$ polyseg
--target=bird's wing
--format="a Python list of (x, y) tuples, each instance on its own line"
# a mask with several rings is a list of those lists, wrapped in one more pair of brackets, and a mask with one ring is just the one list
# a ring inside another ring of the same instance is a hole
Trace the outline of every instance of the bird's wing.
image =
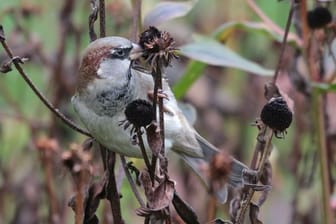
[[(243, 176), (244, 171), (246, 171), (250, 169), (244, 164), (238, 160), (231, 156), (231, 162), (232, 160), (231, 166), (231, 170), (229, 175), (228, 182), (231, 186), (236, 187), (242, 187), (244, 183)], [(218, 153), (218, 149), (197, 133), (197, 139), (202, 149), (202, 151), (204, 155), (204, 159), (209, 162), (210, 162), (213, 156), (217, 153)]]
[[(164, 99), (164, 110), (168, 112), (165, 115), (165, 136), (167, 140), (172, 143), (172, 149), (180, 153), (186, 154), (193, 157), (203, 157), (202, 150), (196, 138), (195, 132), (194, 128), (190, 125), (188, 121), (180, 109), (174, 95), (165, 79), (163, 79), (163, 93), (167, 95), (168, 99)], [(136, 80), (138, 83), (137, 87), (138, 97), (143, 99), (150, 100), (147, 94), (154, 91), (154, 84), (152, 76), (148, 74), (138, 71), (134, 71), (134, 76), (139, 80)]]

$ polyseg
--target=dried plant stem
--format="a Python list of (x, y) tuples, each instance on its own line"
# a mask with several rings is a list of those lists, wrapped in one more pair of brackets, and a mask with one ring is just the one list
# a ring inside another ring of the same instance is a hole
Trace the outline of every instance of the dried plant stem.
[(132, 0), (133, 8), (133, 12), (132, 29), (131, 40), (134, 41), (136, 41), (138, 34), (138, 32), (142, 30), (141, 17), (141, 0)]
[[(267, 26), (268, 27), (277, 34), (281, 36), (285, 34), (284, 30), (272, 21), (257, 5), (254, 0), (246, 0), (248, 5), (261, 19)], [(302, 40), (294, 33), (289, 33), (291, 34), (287, 34), (290, 36), (291, 40), (296, 42), (297, 46), (302, 46)]]
[(217, 205), (216, 207), (217, 199), (215, 197), (211, 196), (210, 198), (209, 196), (207, 211), (207, 220), (210, 224), (213, 219), (214, 221), (216, 217)]
[(303, 43), (303, 49), (307, 47), (308, 40), (309, 34), (309, 28), (307, 22), (307, 0), (301, 0), (299, 6), (300, 22), (300, 26), (302, 30), (302, 35)]
[(136, 133), (138, 138), (139, 144), (139, 146), (141, 150), (146, 166), (150, 174), (152, 183), (154, 184), (155, 168), (155, 166), (153, 170), (152, 167), (146, 152), (144, 143), (142, 138), (142, 134), (140, 128), (136, 127)]
[(78, 173), (79, 180), (76, 178), (74, 178), (75, 182), (76, 189), (77, 195), (76, 193), (75, 214), (75, 224), (79, 224), (83, 223), (85, 215), (84, 212), (84, 183), (85, 185), (84, 178), (85, 178), (84, 175), (85, 175), (83, 171), (80, 171), (79, 175)]
[(50, 207), (49, 214), (49, 222), (52, 223), (57, 223), (58, 220), (59, 222), (60, 216), (59, 209), (56, 195), (55, 191), (53, 187), (54, 186), (53, 177), (54, 177), (52, 165), (50, 155), (47, 154), (49, 153), (45, 151), (41, 151), (43, 152), (40, 152), (40, 161), (41, 161), (44, 172), (45, 180), (45, 186), (49, 202)]
[(323, 212), (322, 223), (331, 224), (335, 223), (334, 213), (333, 212), (329, 202), (331, 194), (328, 165), (328, 155), (326, 141), (324, 109), (324, 105), (322, 96), (318, 93), (314, 91), (313, 100), (314, 116), (315, 126), (317, 130), (318, 149), (320, 164), (321, 179), (322, 189), (322, 200)]
[(108, 150), (105, 148), (107, 151), (107, 155), (106, 153), (108, 163), (106, 164), (108, 168), (107, 170), (108, 176), (108, 182), (106, 192), (106, 197), (110, 204), (112, 211), (112, 212), (114, 223), (123, 224), (124, 222), (122, 218), (121, 212), (120, 201), (120, 196), (118, 192), (117, 186), (116, 179), (114, 172), (116, 160), (116, 153)]
[(135, 182), (134, 182), (132, 177), (127, 167), (127, 165), (126, 160), (124, 156), (120, 155), (121, 161), (121, 163), (124, 169), (126, 177), (130, 185), (133, 192), (141, 207), (146, 207), (146, 205), (144, 201), (142, 199), (138, 190), (137, 189)]
[(96, 21), (98, 17), (98, 11), (97, 0), (90, 0), (91, 8), (91, 12), (89, 16), (89, 23), (88, 28), (89, 26), (89, 32), (90, 42), (91, 42), (97, 39), (97, 35), (94, 29), (94, 24)]
[[(329, 164), (327, 142), (326, 138), (325, 103), (323, 100), (323, 95), (315, 89), (312, 94), (313, 96), (312, 101), (313, 118), (314, 126), (317, 131), (317, 151), (319, 155), (319, 162), (321, 175), (322, 195), (323, 217), (322, 215), (321, 221), (324, 223), (331, 224), (335, 223), (335, 218), (329, 201), (331, 197), (330, 178), (329, 180), (330, 171), (328, 168)], [(320, 74), (320, 70), (316, 64), (316, 57), (318, 54), (320, 58), (322, 54), (316, 52), (313, 47), (317, 40), (314, 37), (314, 33), (307, 30), (304, 37), (306, 49), (305, 48), (304, 55), (307, 62), (309, 74), (312, 81), (321, 81), (322, 75)], [(307, 10), (305, 5), (301, 7), (305, 7), (301, 11)], [(301, 21), (302, 24), (305, 24), (305, 21)]]
[[(164, 122), (164, 113), (163, 102), (163, 98), (161, 97), (160, 96), (158, 100), (159, 112), (160, 132), (160, 134), (162, 141), (161, 151), (160, 152), (163, 157), (165, 156), (165, 141)], [(157, 68), (157, 76), (155, 84), (156, 87), (157, 85), (157, 89), (163, 90), (162, 89), (162, 76), (161, 69), (159, 68)]]
[[(159, 111), (161, 111), (160, 103), (160, 101), (163, 106), (163, 101), (158, 100), (158, 91), (162, 85), (162, 78), (161, 69), (158, 64), (157, 62), (154, 69), (153, 67), (152, 74), (152, 76), (154, 80), (154, 84), (153, 101), (153, 115), (156, 122), (157, 118), (157, 106), (159, 103)], [(160, 130), (160, 136), (162, 140), (162, 144), (160, 152), (160, 154), (162, 154), (162, 150), (164, 150), (164, 135), (163, 113), (162, 116), (160, 112), (159, 118), (160, 120), (159, 124)], [(157, 161), (157, 156), (153, 154), (152, 157), (152, 167), (151, 169), (155, 172)], [(150, 178), (154, 178), (154, 175), (153, 177)], [(162, 123), (161, 121), (162, 118)]]
[[(157, 119), (157, 105), (159, 109), (159, 124), (161, 141), (162, 143), (160, 152), (161, 156), (160, 158), (165, 158), (165, 142), (164, 121), (164, 116), (163, 99), (162, 97), (158, 97), (158, 91), (163, 89), (162, 88), (162, 73), (161, 69), (160, 64), (159, 62), (155, 63), (155, 67), (152, 72), (154, 79), (155, 84), (154, 89), (154, 96), (153, 103), (155, 119)], [(167, 170), (166, 161), (164, 162), (165, 166), (166, 167), (162, 167), (164, 172), (167, 173)], [(153, 161), (153, 168), (155, 168), (156, 162), (154, 163)]]
[(21, 58), (15, 57), (14, 56), (11, 50), (8, 46), (3, 35), (3, 30), (1, 24), (0, 27), (0, 33), (1, 31), (0, 37), (0, 41), (7, 54), (11, 59), (16, 69), (24, 80), (38, 97), (50, 111), (51, 111), (66, 124), (71, 128), (76, 131), (80, 133), (89, 137), (92, 137), (91, 134), (86, 131), (78, 126), (72, 121), (70, 120), (56, 108), (52, 105), (49, 101), (37, 88), (32, 81), (24, 71), (20, 64), (22, 62)]
[(290, 8), (289, 14), (287, 20), (285, 31), (283, 38), (282, 45), (281, 44), (281, 49), (278, 62), (276, 69), (274, 73), (273, 79), (273, 83), (276, 83), (277, 77), (278, 77), (280, 68), (282, 65), (283, 56), (287, 45), (287, 39), (289, 31), (291, 24), (292, 18), (295, 10), (296, 4), (292, 2)]
[[(263, 171), (267, 160), (269, 156), (272, 149), (271, 144), (272, 139), (273, 135), (273, 130), (270, 130), (272, 129), (266, 127), (266, 130), (264, 130), (264, 138), (265, 142), (260, 142), (259, 140), (255, 148), (255, 152), (261, 152), (260, 159), (257, 165), (257, 179), (256, 181), (258, 182)], [(235, 223), (239, 224), (243, 222), (247, 209), (249, 206), (253, 196), (255, 192), (255, 190), (251, 189), (249, 189), (247, 194), (244, 199), (243, 204), (239, 211), (238, 212)]]
[(105, 0), (99, 0), (99, 14), (100, 30), (100, 37), (105, 37), (106, 35), (105, 17)]

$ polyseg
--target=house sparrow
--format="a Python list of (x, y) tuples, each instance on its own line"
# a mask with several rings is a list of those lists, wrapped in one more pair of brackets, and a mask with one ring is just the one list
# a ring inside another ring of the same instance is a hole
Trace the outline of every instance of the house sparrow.
[[(132, 60), (140, 55), (139, 46), (124, 38), (115, 36), (98, 39), (91, 43), (84, 52), (79, 70), (78, 84), (76, 93), (72, 99), (72, 103), (81, 120), (92, 135), (97, 141), (109, 149), (116, 152), (129, 157), (142, 157), (141, 151), (137, 145), (132, 144), (131, 138), (129, 130), (125, 130), (119, 125), (120, 121), (126, 120), (124, 112), (127, 105), (137, 99), (141, 99), (150, 100), (148, 95), (154, 88), (154, 83), (151, 75), (132, 68)], [(170, 112), (165, 114), (164, 118), (165, 134), (165, 142), (166, 152), (171, 149), (182, 157), (200, 177), (203, 177), (200, 164), (205, 162), (209, 162), (213, 156), (218, 150), (198, 134), (189, 123), (179, 108), (176, 100), (166, 81), (164, 79), (162, 91), (167, 95), (168, 99), (164, 99), (164, 107)], [(243, 183), (244, 171), (249, 170), (247, 166), (232, 157), (231, 162), (231, 169), (227, 181), (232, 187), (242, 187)], [(221, 192), (216, 192), (222, 202), (226, 200), (227, 190), (225, 185)], [(147, 142), (145, 142), (147, 153), (152, 154)]]

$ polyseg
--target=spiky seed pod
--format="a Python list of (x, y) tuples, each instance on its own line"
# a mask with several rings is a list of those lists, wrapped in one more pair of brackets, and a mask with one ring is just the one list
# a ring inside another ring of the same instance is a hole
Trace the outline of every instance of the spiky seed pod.
[(140, 35), (139, 45), (144, 49), (144, 57), (149, 63), (151, 65), (155, 68), (157, 66), (161, 67), (163, 66), (167, 67), (170, 63), (172, 58), (177, 58), (175, 51), (177, 49), (173, 46), (175, 42), (168, 32), (158, 30), (158, 29), (152, 26), (146, 30), (142, 33)]
[(161, 37), (161, 32), (156, 28), (152, 26), (149, 27), (149, 28), (142, 33), (141, 33), (140, 37), (139, 44), (146, 52), (147, 53), (157, 53), (160, 51), (160, 47), (158, 41)]
[(328, 8), (322, 7), (317, 7), (312, 10), (308, 11), (307, 16), (307, 20), (308, 26), (312, 29), (316, 29), (324, 27), (326, 25), (332, 21), (332, 16)]
[(152, 104), (149, 102), (145, 100), (139, 99), (133, 101), (126, 106), (125, 113), (126, 119), (132, 124), (136, 127), (145, 127), (150, 124), (153, 120), (154, 113)]
[(268, 102), (263, 108), (260, 116), (263, 123), (275, 131), (284, 132), (290, 125), (292, 121), (292, 117), (293, 115), (286, 102), (283, 98), (284, 97), (273, 97), (275, 98), (271, 98)]

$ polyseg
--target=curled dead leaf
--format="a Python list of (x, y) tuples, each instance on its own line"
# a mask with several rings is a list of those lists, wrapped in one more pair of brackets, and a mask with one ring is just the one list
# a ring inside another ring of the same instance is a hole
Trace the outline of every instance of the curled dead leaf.
[(175, 190), (175, 183), (169, 179), (165, 179), (160, 183), (157, 186), (153, 187), (149, 173), (147, 171), (143, 171), (140, 175), (140, 181), (144, 188), (145, 193), (147, 200), (147, 208), (140, 208), (136, 211), (138, 215), (143, 216), (147, 216), (165, 219), (167, 211), (166, 210), (169, 206), (173, 199)]
[(195, 212), (191, 206), (189, 205), (175, 192), (174, 194), (173, 201), (172, 200), (175, 209), (176, 211), (186, 224), (197, 224), (199, 223), (198, 218)]

